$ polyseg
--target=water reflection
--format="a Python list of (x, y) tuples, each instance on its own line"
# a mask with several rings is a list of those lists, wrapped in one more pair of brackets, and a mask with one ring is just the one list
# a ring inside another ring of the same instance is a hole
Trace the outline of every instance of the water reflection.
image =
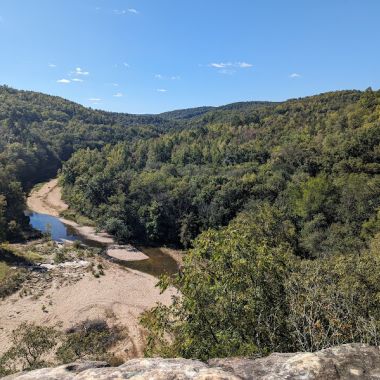
[[(90, 247), (102, 248), (106, 249), (106, 245), (83, 237), (75, 231), (75, 229), (70, 226), (66, 225), (56, 217), (29, 211), (27, 211), (25, 215), (29, 216), (32, 227), (43, 233), (50, 234), (52, 241), (62, 242), (66, 240), (70, 241), (74, 241), (78, 240)], [(139, 247), (139, 249), (149, 256), (149, 259), (137, 261), (124, 261), (113, 259), (111, 260), (123, 266), (149, 274), (157, 277), (163, 274), (173, 274), (178, 272), (178, 264), (172, 257), (166, 254), (159, 248), (149, 248)], [(107, 258), (111, 259), (106, 255)]]
[(30, 223), (32, 227), (41, 232), (45, 234), (49, 234), (53, 241), (61, 242), (65, 240), (73, 241), (78, 240), (82, 240), (82, 238), (76, 233), (74, 229), (66, 225), (59, 220), (59, 218), (49, 215), (32, 212), (27, 211), (26, 214), (30, 219)]

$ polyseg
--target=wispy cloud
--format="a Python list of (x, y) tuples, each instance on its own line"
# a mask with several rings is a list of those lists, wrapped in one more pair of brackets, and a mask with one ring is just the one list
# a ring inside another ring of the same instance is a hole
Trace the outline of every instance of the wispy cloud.
[(139, 10), (138, 12), (137, 10), (133, 8), (129, 8), (128, 11), (129, 12), (135, 14), (139, 14)]
[(74, 78), (73, 77), (72, 82), (83, 82), (83, 79), (78, 78)]
[(56, 83), (65, 84), (71, 83), (71, 80), (67, 79), (61, 79), (56, 81), (58, 82)]
[(48, 67), (53, 68), (57, 67), (57, 65), (52, 63), (50, 63), (49, 62)]
[(89, 72), (84, 70), (80, 67), (76, 67), (74, 71), (71, 72), (71, 75), (82, 76), (88, 76), (90, 73)]
[(238, 62), (237, 65), (238, 67), (243, 68), (250, 68), (254, 66), (250, 63), (244, 62)]
[(127, 62), (123, 62), (123, 66), (127, 68), (130, 68), (130, 66)]
[(232, 63), (226, 63), (220, 62), (222, 63), (210, 63), (209, 66), (213, 68), (217, 68), (220, 69), (228, 67), (231, 67), (232, 65)]
[(119, 97), (117, 98), (123, 97), (123, 93), (119, 92), (117, 93), (112, 96), (117, 97)]
[(211, 63), (207, 66), (218, 69), (235, 68), (250, 68), (254, 66), (250, 63), (244, 62), (213, 62), (215, 63)]
[(127, 8), (129, 9), (124, 9), (118, 10), (120, 9), (114, 9), (113, 12), (114, 14), (119, 15), (124, 15), (128, 13), (131, 13), (136, 15), (140, 13), (139, 11), (134, 8)]
[(113, 12), (114, 14), (119, 15), (123, 15), (127, 13), (126, 10), (122, 10), (114, 9)]
[(180, 76), (176, 75), (171, 76), (167, 76), (160, 74), (155, 74), (154, 78), (161, 80), (180, 80)]
[(288, 76), (293, 79), (298, 78), (299, 78), (302, 76), (298, 73), (293, 73)]
[(169, 90), (165, 89), (159, 88), (161, 89), (157, 89), (157, 92), (164, 93), (165, 93)]

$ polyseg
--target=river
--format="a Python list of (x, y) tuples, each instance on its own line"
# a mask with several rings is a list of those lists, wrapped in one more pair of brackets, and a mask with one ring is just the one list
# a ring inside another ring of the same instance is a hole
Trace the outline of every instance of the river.
[[(57, 242), (72, 241), (79, 241), (88, 246), (98, 248), (104, 248), (104, 252), (108, 245), (82, 236), (72, 227), (62, 222), (58, 217), (41, 213), (30, 211), (25, 212), (29, 216), (32, 227), (41, 232), (50, 235), (52, 240)], [(146, 273), (150, 274), (157, 277), (163, 274), (175, 274), (178, 270), (178, 264), (172, 257), (165, 253), (159, 248), (150, 248), (138, 247), (149, 259), (136, 261), (125, 261), (112, 258), (109, 257), (105, 254), (109, 259), (123, 266)]]

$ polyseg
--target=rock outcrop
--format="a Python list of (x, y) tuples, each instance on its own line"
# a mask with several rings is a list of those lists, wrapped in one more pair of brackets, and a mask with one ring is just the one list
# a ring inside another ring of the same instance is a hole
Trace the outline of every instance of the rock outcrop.
[(100, 362), (89, 362), (68, 364), (55, 368), (48, 368), (16, 374), (3, 378), (9, 380), (29, 380), (33, 379), (46, 380), (59, 380), (64, 379), (87, 380), (91, 379), (98, 380), (124, 379), (141, 380), (237, 380), (241, 379), (254, 380), (311, 380), (362, 379), (366, 380), (380, 379), (380, 348), (361, 344), (348, 344), (323, 350), (313, 353), (292, 353), (272, 354), (267, 357), (256, 359), (232, 358), (210, 360), (207, 364), (196, 360), (176, 359), (137, 359), (131, 360), (118, 367), (108, 367), (106, 363)]

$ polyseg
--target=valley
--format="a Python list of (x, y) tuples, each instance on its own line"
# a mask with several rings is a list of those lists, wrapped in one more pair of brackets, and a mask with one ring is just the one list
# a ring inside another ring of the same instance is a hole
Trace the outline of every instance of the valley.
[[(42, 367), (45, 363), (68, 363), (82, 358), (120, 363), (129, 358), (145, 356), (197, 358), (205, 361), (220, 357), (265, 355), (270, 352), (316, 351), (341, 344), (360, 342), (376, 345), (380, 318), (378, 298), (380, 279), (380, 163), (380, 92), (369, 89), (365, 91), (338, 91), (278, 103), (248, 102), (223, 107), (182, 110), (157, 116), (117, 114), (88, 109), (59, 98), (0, 87), (0, 338), (4, 342), (0, 356), (0, 374), (8, 374), (20, 368)], [(42, 350), (31, 364), (25, 361), (25, 351), (18, 348), (31, 341)]]
[[(139, 324), (140, 314), (152, 307), (158, 302), (169, 305), (175, 292), (172, 288), (161, 295), (156, 286), (157, 278), (148, 273), (159, 275), (169, 269), (169, 273), (176, 272), (178, 263), (169, 255), (161, 254), (159, 248), (150, 253), (153, 259), (131, 246), (119, 246), (109, 234), (97, 233), (94, 227), (80, 225), (70, 220), (60, 217), (60, 213), (69, 208), (61, 198), (61, 191), (57, 179), (53, 179), (33, 190), (27, 200), (28, 211), (32, 214), (31, 220), (38, 213), (40, 224), (33, 226), (51, 234), (54, 240), (29, 242), (25, 244), (17, 244), (9, 246), (22, 254), (26, 251), (34, 252), (36, 256), (33, 268), (25, 267), (28, 271), (27, 278), (18, 291), (11, 296), (0, 301), (0, 340), (2, 344), (0, 348), (0, 356), (10, 347), (10, 333), (22, 323), (29, 323), (54, 327), (62, 331), (87, 320), (99, 320), (123, 330), (123, 339), (113, 351), (118, 358), (124, 359), (142, 356), (145, 345), (145, 333)], [(71, 234), (56, 233), (58, 228), (69, 229)], [(114, 261), (108, 259), (115, 250), (116, 256)], [(137, 260), (143, 260), (148, 262), (140, 266)], [(83, 246), (75, 245), (73, 241), (82, 242)], [(57, 262), (57, 256), (61, 253), (63, 257)], [(160, 261), (154, 258), (158, 253)], [(103, 249), (105, 255), (100, 254)], [(136, 270), (129, 268), (135, 266)]]

